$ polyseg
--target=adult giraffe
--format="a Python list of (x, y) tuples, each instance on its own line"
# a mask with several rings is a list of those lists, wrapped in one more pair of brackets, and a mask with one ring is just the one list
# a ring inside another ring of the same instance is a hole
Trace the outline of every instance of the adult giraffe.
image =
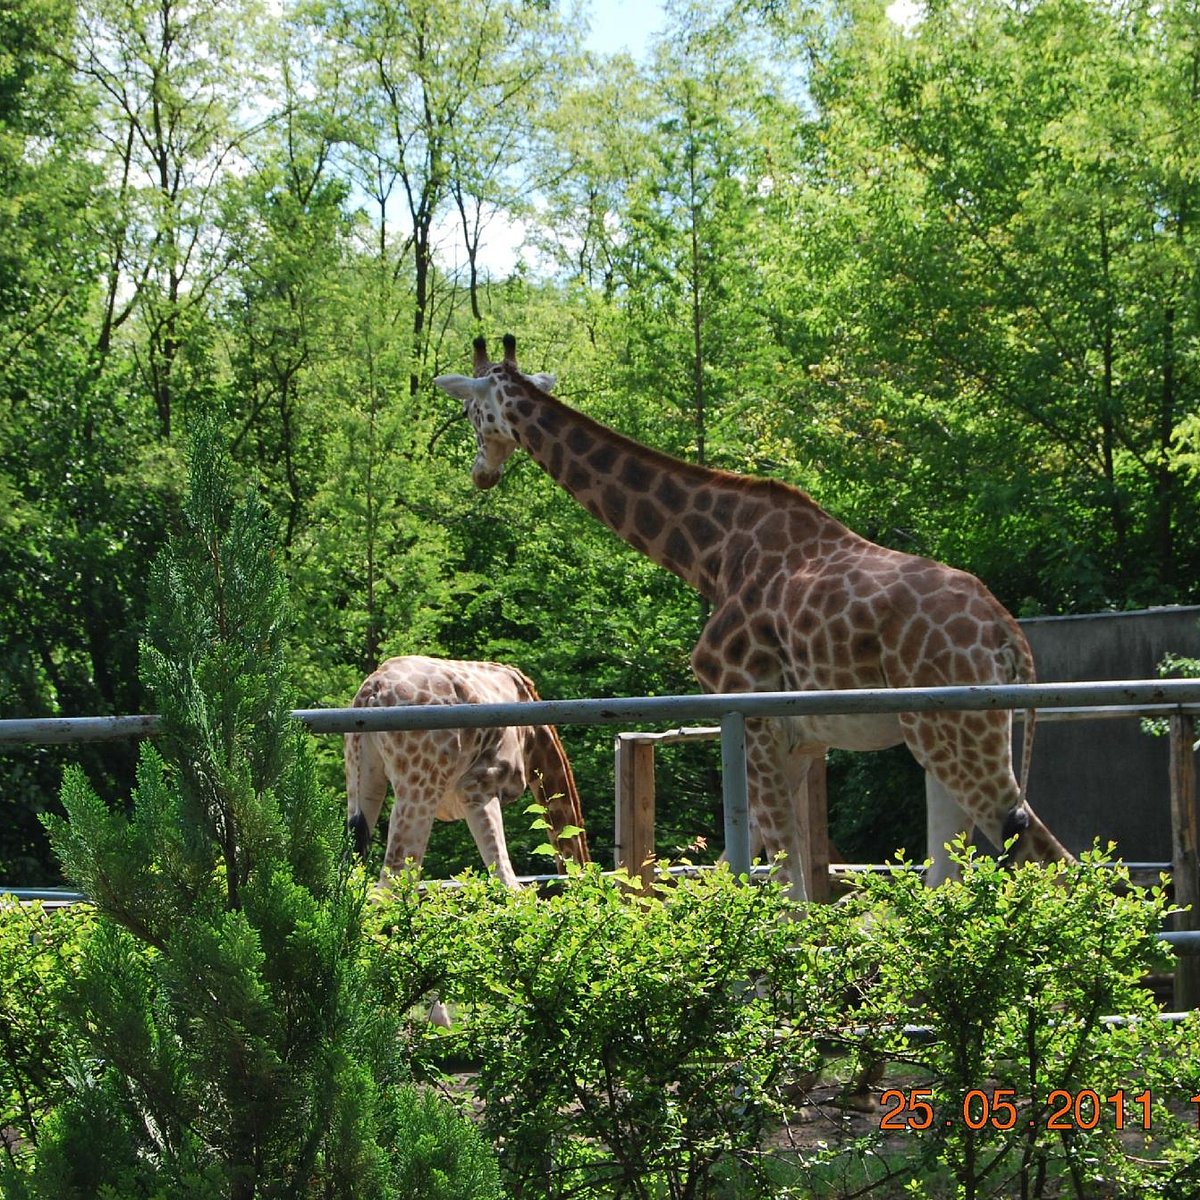
[[(478, 438), (472, 478), (479, 489), (495, 486), (511, 453), (520, 446), (560, 485), (620, 537), (698, 590), (711, 604), (711, 615), (691, 656), (701, 687), (716, 692), (946, 686), (1030, 682), (1035, 678), (1031, 650), (1015, 621), (976, 577), (935, 562), (875, 545), (838, 522), (800, 490), (776, 480), (749, 477), (685, 463), (609, 429), (551, 396), (553, 375), (523, 375), (517, 368), (515, 338), (505, 335), (503, 361), (489, 362), (484, 338), (474, 342), (474, 377), (443, 375), (434, 383), (460, 400)], [(1029, 808), (1012, 768), (1010, 712), (982, 711), (810, 717), (746, 721), (747, 767), (752, 830), (770, 858), (782, 853), (794, 897), (809, 895), (803, 873), (808, 770), (831, 747), (875, 751), (904, 741), (928, 775), (927, 806), (935, 883), (949, 872), (943, 842), (972, 822), (997, 846), (1018, 834), (1013, 861), (1072, 857)], [(1026, 727), (1026, 769), (1033, 720)]]
[[(553, 725), (415, 730), (347, 734), (344, 743), (349, 826), (360, 854), (366, 854), (390, 784), (394, 796), (381, 879), (422, 861), (434, 819), (465, 819), (484, 861), (507, 887), (518, 886), (507, 848), (500, 807), (518, 798), (528, 789), (545, 808), (555, 850), (581, 864), (590, 861), (579, 798), (570, 764)], [(398, 705), (533, 702), (540, 698), (531, 680), (514, 667), (499, 663), (449, 660), (422, 656), (402, 656), (387, 660), (362, 683), (353, 701), (353, 707), (385, 707)], [(582, 832), (560, 837), (559, 832), (569, 825)]]

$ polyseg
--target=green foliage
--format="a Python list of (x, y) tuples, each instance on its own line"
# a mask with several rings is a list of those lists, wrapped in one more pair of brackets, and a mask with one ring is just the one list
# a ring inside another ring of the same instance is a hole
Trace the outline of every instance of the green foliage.
[[(424, 1032), (426, 1070), (440, 1057), (483, 1105), (482, 1129), (498, 1145), (506, 1185), (513, 1196), (744, 1196), (901, 1194), (989, 1197), (1118, 1194), (1184, 1197), (1200, 1169), (1190, 1098), (1200, 1085), (1194, 1021), (1162, 1025), (1143, 977), (1171, 961), (1155, 935), (1170, 907), (1163, 889), (1138, 890), (1097, 851), (1076, 865), (1007, 870), (959, 849), (963, 880), (930, 890), (911, 869), (868, 878), (841, 904), (795, 909), (775, 886), (741, 887), (725, 872), (642, 891), (591, 869), (575, 872), (558, 895), (540, 898), (471, 874), (426, 894), (403, 878), (378, 914), (381, 970), (433, 986), (454, 1011), (454, 1030)], [(825, 1072), (848, 1089), (887, 1066), (877, 1121), (900, 1119), (888, 1147), (883, 1129), (857, 1142), (769, 1148), (766, 1140)], [(1144, 1148), (1130, 1152), (1130, 1131), (1142, 1128), (1144, 1092), (1151, 1112)], [(1069, 1129), (1049, 1128), (1066, 1095)], [(1124, 1135), (1116, 1127), (1114, 1095), (1124, 1094)], [(400, 985), (389, 992), (400, 1005), (416, 994)]]
[[(820, 370), (826, 407), (848, 412), (844, 389), (876, 406), (885, 390), (896, 400), (881, 415), (919, 492), (902, 503), (931, 504), (919, 521), (925, 545), (949, 561), (970, 562), (1006, 597), (1082, 608), (1153, 602), (1191, 552), (1178, 532), (1195, 520), (1194, 497), (1168, 467), (1178, 423), (1196, 406), (1178, 330), (1197, 321), (1193, 304), (1176, 298), (1196, 277), (1196, 248), (1190, 213), (1193, 174), (1178, 164), (1194, 155), (1194, 127), (1178, 115), (1194, 109), (1195, 13), (1173, 5), (1159, 16), (1140, 3), (1120, 10), (1077, 0), (1044, 0), (1036, 4), (937, 5), (901, 31), (878, 6), (848, 4), (845, 23), (832, 25), (814, 77), (821, 165), (840, 183), (836, 215), (827, 210), (828, 188), (810, 189), (806, 199), (842, 251), (826, 258), (825, 305), (840, 293), (855, 319), (827, 343)], [(1013, 546), (1043, 545), (1041, 561), (1006, 562)], [(851, 251), (864, 236), (876, 247), (864, 257)], [(852, 437), (864, 427), (858, 417), (845, 428)]]
[[(1192, 678), (1200, 678), (1200, 660), (1174, 653), (1167, 653), (1158, 665), (1158, 674), (1163, 677)], [(1144, 718), (1141, 722), (1142, 731), (1155, 736), (1165, 736), (1170, 732), (1171, 722), (1165, 718)], [(1200, 749), (1200, 741), (1196, 745)]]
[(476, 1087), (484, 1105), (484, 1128), (499, 1145), (506, 1179), (514, 1195), (529, 1197), (569, 1194), (709, 1195), (718, 1178), (739, 1179), (740, 1195), (766, 1194), (757, 1148), (772, 1120), (782, 1086), (818, 1060), (810, 1020), (825, 1015), (838, 982), (817, 955), (792, 950), (795, 929), (825, 929), (825, 919), (793, 928), (782, 892), (773, 885), (747, 890), (724, 871), (641, 895), (591, 869), (574, 873), (563, 893), (541, 901), (530, 892), (510, 894), (481, 879), (428, 898), (421, 918), (455, 928), (456, 949), (441, 995), (456, 1004), (460, 1028), (452, 1043), (481, 1064)]
[[(789, 479), (869, 538), (974, 570), (1010, 608), (1032, 614), (1196, 600), (1200, 569), (1197, 446), (1196, 13), (1186, 4), (1106, 6), (1091, 0), (940, 2), (900, 26), (884, 3), (670, 5), (664, 32), (642, 60), (580, 56), (581, 23), (545, 4), (296, 2), (268, 12), (257, 0), (160, 4), (15, 0), (0, 15), (0, 699), (5, 716), (112, 713), (147, 707), (134, 666), (152, 560), (179, 514), (182, 435), (214, 413), (226, 422), (238, 467), (282, 529), (279, 564), (299, 602), (286, 671), (303, 706), (345, 703), (383, 656), (412, 651), (508, 659), (531, 673), (547, 696), (678, 692), (694, 686), (686, 660), (703, 614), (680, 583), (622, 545), (525, 462), (485, 497), (469, 486), (470, 433), (428, 379), (464, 367), (474, 333), (516, 330), (527, 366), (556, 371), (566, 400), (652, 445), (712, 464)], [(55, 806), (65, 755), (30, 749), (3, 757), (0, 785), (13, 813), (0, 832), (0, 873), (7, 882), (45, 883), (56, 868), (37, 819)], [(691, 748), (660, 808), (672, 839), (716, 835), (711, 770)], [(604, 734), (568, 734), (599, 854), (604, 854), (611, 776)], [(74, 755), (106, 802), (131, 795), (137, 756), (116, 743)], [(857, 815), (893, 774), (851, 768), (845, 838), (871, 842)], [(322, 783), (341, 777), (335, 743), (315, 751)], [(879, 834), (888, 847), (919, 836), (912, 824)], [(516, 229), (537, 252), (500, 257)]]
[[(170, 1196), (404, 1196), (403, 1181), (434, 1171), (452, 1196), (459, 1161), (472, 1179), (486, 1177), (486, 1152), (464, 1130), (440, 1158), (423, 1142), (399, 1155), (398, 1128), (445, 1129), (461, 1121), (412, 1098), (387, 1096), (407, 1072), (393, 1028), (381, 1017), (364, 956), (365, 879), (350, 863), (341, 812), (317, 784), (305, 736), (289, 719), (291, 696), (283, 680), (287, 595), (255, 498), (235, 503), (230, 462), (214, 430), (195, 440), (185, 530), (156, 563), (142, 669), (163, 718), (159, 747), (143, 747), (129, 815), (109, 811), (79, 770), (69, 771), (61, 797), (68, 819), (49, 819), (51, 839), (69, 877), (85, 889), (97, 910), (94, 927), (79, 947), (77, 966), (45, 996), (81, 1069), (47, 1095), (25, 1088), (25, 1127), (53, 1101), (37, 1132), (33, 1159), (9, 1162), (13, 1194), (33, 1197)], [(17, 1082), (33, 1076), (19, 1062), (12, 1069)]]
[[(1167, 1142), (1185, 1127), (1165, 1109), (1168, 1095), (1180, 1100), (1172, 1055), (1182, 1034), (1158, 1027), (1154, 998), (1141, 982), (1146, 973), (1168, 968), (1171, 954), (1154, 939), (1171, 907), (1164, 888), (1132, 889), (1127, 871), (1095, 850), (1071, 866), (1004, 868), (958, 844), (954, 856), (963, 871), (963, 880), (929, 890), (914, 871), (865, 879), (855, 906), (877, 920), (865, 933), (878, 968), (857, 1013), (884, 1045), (917, 1070), (934, 1115), (912, 1112), (918, 1159), (946, 1165), (961, 1196), (1039, 1194), (1048, 1175), (1068, 1180), (1076, 1195), (1086, 1195), (1093, 1179), (1154, 1193), (1171, 1174), (1163, 1163), (1150, 1170), (1126, 1155), (1108, 1097), (1120, 1091), (1130, 1098), (1147, 1090), (1155, 1099), (1153, 1126)], [(1070, 1118), (1066, 1135), (1050, 1127), (1058, 1090), (1070, 1100), (1090, 1090), (1099, 1097), (1092, 1110)], [(927, 1042), (895, 1037), (893, 1024), (900, 1013), (931, 1031)], [(1126, 1014), (1131, 1024), (1105, 1025), (1105, 1014)], [(1194, 1076), (1197, 1062), (1191, 1053), (1183, 1075)], [(1093, 1128), (1086, 1128), (1093, 1111), (1101, 1113)]]
[(878, 863), (887, 861), (900, 849), (909, 857), (922, 857), (926, 850), (924, 788), (924, 773), (907, 748), (901, 746), (869, 754), (833, 751), (828, 755), (829, 837), (845, 861), (853, 863)]
[[(59, 1005), (69, 981), (74, 974), (93, 919), (92, 909), (82, 905), (65, 912), (47, 912), (40, 904), (22, 905), (8, 897), (0, 898), (0, 1127), (27, 1140), (36, 1140), (38, 1128), (53, 1108), (54, 1100), (73, 1067), (75, 1046), (59, 1017)], [(15, 1161), (11, 1135), (3, 1139), (10, 1166)]]
[(502, 1200), (504, 1193), (496, 1157), (477, 1128), (435, 1093), (404, 1086), (399, 1092), (396, 1101), (399, 1117), (395, 1131), (398, 1165), (396, 1173), (396, 1195), (427, 1200)]

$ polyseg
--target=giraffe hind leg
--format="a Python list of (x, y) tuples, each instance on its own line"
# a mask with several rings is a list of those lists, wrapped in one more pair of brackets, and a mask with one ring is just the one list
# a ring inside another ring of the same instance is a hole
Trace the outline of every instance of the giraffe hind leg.
[(937, 886), (950, 879), (959, 878), (960, 872), (949, 856), (948, 845), (965, 832), (969, 835), (973, 824), (948, 789), (930, 772), (926, 770), (925, 777), (927, 839), (926, 856), (930, 864), (924, 879), (931, 886)]
[[(1020, 787), (1012, 770), (1010, 724), (1007, 713), (929, 713), (902, 714), (900, 720), (905, 742), (930, 778), (926, 786), (927, 814), (937, 834), (930, 842), (941, 843), (958, 832), (973, 826), (994, 846), (1002, 846), (1005, 839), (1002, 835), (1009, 822), (1019, 823), (1022, 818), (1016, 813), (1031, 815), (1022, 801)], [(929, 848), (936, 883), (939, 870), (947, 878), (951, 873), (942, 844), (932, 844)], [(950, 799), (961, 810), (955, 822)], [(1009, 834), (1020, 832), (1018, 824), (1013, 824)], [(1021, 854), (1028, 853), (1029, 846), (1021, 845)]]

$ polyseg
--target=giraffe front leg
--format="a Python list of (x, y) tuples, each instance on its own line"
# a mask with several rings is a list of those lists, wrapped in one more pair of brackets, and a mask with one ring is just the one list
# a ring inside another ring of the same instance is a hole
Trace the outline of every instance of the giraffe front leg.
[(809, 836), (807, 779), (812, 757), (784, 745), (784, 732), (777, 721), (747, 721), (747, 778), (753, 829), (761, 842), (768, 865), (782, 857), (781, 870), (788, 883), (791, 898), (801, 903), (812, 898), (813, 892), (808, 876), (812, 859)]
[[(489, 868), (495, 867), (497, 876), (506, 887), (516, 889), (519, 885), (508, 854), (499, 798), (495, 796), (481, 803), (461, 796), (461, 812), (466, 821), (485, 864)], [(442, 999), (436, 998), (431, 1006), (428, 1020), (447, 1029), (453, 1027), (450, 1014)]]
[(497, 876), (504, 885), (510, 888), (517, 888), (518, 882), (508, 853), (499, 797), (493, 796), (482, 804), (468, 802), (465, 806), (465, 817), (477, 847), (487, 868), (495, 868)]

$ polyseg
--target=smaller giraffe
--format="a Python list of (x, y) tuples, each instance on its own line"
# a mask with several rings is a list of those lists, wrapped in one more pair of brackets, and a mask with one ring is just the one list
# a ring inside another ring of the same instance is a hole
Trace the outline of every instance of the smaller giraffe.
[[(569, 825), (582, 829), (581, 806), (570, 764), (553, 725), (522, 726), (354, 733), (345, 736), (345, 762), (349, 825), (361, 855), (366, 853), (390, 783), (394, 797), (381, 882), (410, 864), (421, 864), (434, 819), (466, 820), (485, 864), (509, 887), (517, 886), (505, 839), (500, 807), (517, 799), (527, 790), (546, 808), (556, 852), (582, 864), (590, 861), (584, 832), (559, 838), (558, 831)], [(354, 708), (424, 704), (500, 703), (538, 701), (534, 684), (517, 669), (503, 664), (407, 656), (389, 659), (364, 681), (353, 701)]]

